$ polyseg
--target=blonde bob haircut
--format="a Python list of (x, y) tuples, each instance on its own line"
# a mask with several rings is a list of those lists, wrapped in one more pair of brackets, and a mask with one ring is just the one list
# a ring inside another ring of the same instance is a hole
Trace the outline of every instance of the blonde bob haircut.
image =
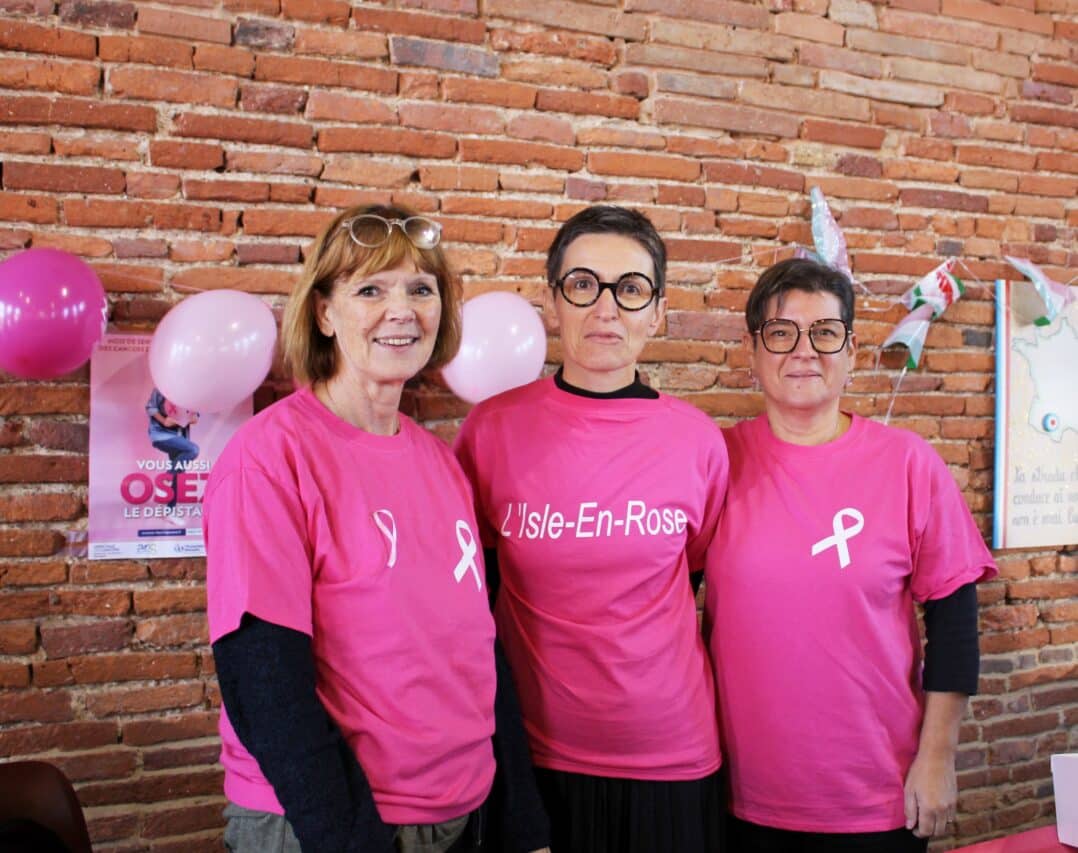
[(318, 234), (308, 253), (302, 275), (290, 295), (284, 313), (281, 332), (281, 347), (285, 363), (297, 383), (307, 385), (332, 378), (338, 370), (338, 355), (335, 340), (321, 333), (316, 318), (317, 294), (328, 299), (336, 285), (360, 277), (366, 277), (396, 266), (403, 260), (411, 260), (419, 270), (435, 275), (441, 302), (441, 316), (434, 349), (426, 368), (442, 367), (451, 360), (459, 348), (461, 332), (461, 289), (459, 281), (450, 268), (440, 245), (428, 250), (416, 248), (398, 226), (391, 227), (387, 241), (380, 246), (369, 248), (355, 243), (343, 223), (356, 216), (370, 215), (403, 220), (416, 214), (401, 206), (365, 205), (350, 208), (340, 213)]

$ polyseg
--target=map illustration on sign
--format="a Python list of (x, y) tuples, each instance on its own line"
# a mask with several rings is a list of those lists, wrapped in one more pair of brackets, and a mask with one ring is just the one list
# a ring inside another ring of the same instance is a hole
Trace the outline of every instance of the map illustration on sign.
[(1047, 325), (1036, 325), (1033, 318), (1044, 311), (1032, 284), (1024, 281), (996, 281), (996, 437), (993, 548), (1051, 547), (1078, 543), (1078, 318), (1078, 302), (1073, 302)]

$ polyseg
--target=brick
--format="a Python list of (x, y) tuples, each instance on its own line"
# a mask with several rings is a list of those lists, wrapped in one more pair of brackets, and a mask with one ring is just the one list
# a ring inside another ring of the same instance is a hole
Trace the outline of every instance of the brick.
[(375, 98), (357, 96), (334, 92), (316, 90), (311, 92), (306, 106), (305, 117), (310, 120), (326, 120), (365, 124), (371, 123), (382, 124), (396, 124), (398, 120), (396, 112), (382, 101)]
[(287, 24), (262, 20), (239, 18), (236, 22), (233, 40), (235, 45), (262, 50), (287, 51), (292, 48), (295, 38), (295, 28)]
[(172, 275), (170, 282), (174, 288), (190, 288), (196, 291), (225, 288), (253, 293), (286, 294), (290, 292), (298, 276), (289, 272), (261, 269), (215, 268), (201, 267), (181, 270)]
[(668, 257), (670, 261), (699, 261), (722, 262), (740, 259), (741, 253), (740, 244), (715, 240), (701, 240), (672, 238), (666, 240), (668, 251)]
[(1037, 156), (1036, 167), (1038, 171), (1068, 172), (1078, 174), (1078, 154), (1071, 154), (1064, 152), (1039, 152)]
[(944, 16), (971, 20), (1011, 29), (1018, 29), (1049, 36), (1053, 35), (1053, 23), (1051, 17), (1039, 15), (1009, 6), (999, 6), (980, 0), (941, 0), (941, 11)]
[(443, 197), (441, 208), (445, 214), (464, 214), (473, 216), (545, 220), (551, 217), (553, 210), (551, 203), (526, 200), (494, 200), (481, 196), (459, 196), (452, 195)]
[(1033, 62), (1031, 68), (1031, 75), (1034, 80), (1056, 84), (1069, 87), (1078, 87), (1078, 70), (1073, 65), (1044, 62)]
[(124, 649), (132, 635), (132, 623), (126, 619), (90, 622), (82, 625), (42, 625), (41, 630), (41, 645), (49, 659), (54, 659), (98, 652), (112, 652)]
[(487, 78), (495, 78), (499, 76), (500, 61), (497, 55), (484, 49), (437, 41), (400, 36), (390, 36), (389, 41), (390, 55), (394, 64), (400, 65), (429, 67)]
[(179, 176), (167, 173), (131, 172), (127, 174), (126, 186), (127, 196), (132, 199), (139, 198), (165, 199), (174, 197), (178, 194), (180, 186)]
[(760, 166), (721, 161), (705, 161), (704, 166), (704, 177), (707, 182), (712, 183), (758, 186), (763, 186), (800, 192), (804, 189), (805, 183), (803, 173)]
[(112, 689), (107, 692), (88, 694), (85, 699), (86, 709), (96, 717), (106, 717), (115, 715), (167, 711), (192, 707), (200, 705), (204, 696), (203, 686), (200, 682), (172, 684), (154, 687), (127, 689)]
[(489, 134), (502, 134), (505, 129), (505, 123), (499, 111), (487, 108), (441, 104), (413, 103), (401, 103), (397, 110), (402, 125), (428, 130), (436, 130), (460, 133)]
[(847, 33), (847, 45), (855, 50), (888, 55), (906, 56), (938, 62), (962, 66), (968, 65), (971, 58), (971, 52), (969, 48), (943, 41), (915, 38), (865, 29), (849, 29)]
[(799, 134), (800, 121), (797, 117), (746, 107), (699, 102), (685, 99), (657, 97), (654, 104), (653, 114), (656, 121), (661, 124), (676, 124), (716, 128), (731, 131), (795, 138)]
[(186, 198), (194, 200), (215, 200), (241, 202), (260, 202), (269, 200), (269, 186), (266, 182), (248, 181), (214, 180), (203, 180), (189, 179), (183, 181), (183, 191)]
[(1064, 198), (1073, 199), (1078, 196), (1078, 178), (1047, 176), (1049, 175), (1019, 175), (1018, 192), (1046, 196), (1059, 196)]
[(182, 113), (173, 120), (174, 129), (177, 134), (199, 138), (217, 139), (298, 148), (310, 148), (314, 132), (310, 125), (299, 123), (192, 113)]
[(500, 52), (522, 53), (559, 56), (610, 67), (617, 61), (617, 51), (611, 40), (562, 30), (524, 31), (496, 28), (489, 31), (489, 42), (491, 47)]
[(385, 36), (364, 32), (339, 32), (317, 29), (303, 28), (296, 34), (295, 45), (295, 53), (355, 59), (386, 59), (389, 54), (388, 44)]
[(159, 35), (180, 37), (197, 41), (203, 41), (227, 45), (231, 43), (232, 31), (229, 21), (184, 13), (140, 6), (138, 13), (138, 28), (140, 32)]
[(0, 137), (0, 151), (22, 154), (48, 154), (52, 149), (52, 140), (48, 133), (36, 133), (32, 132), (22, 133), (8, 131)]
[(213, 736), (217, 735), (217, 712), (203, 713), (195, 712), (173, 717), (159, 717), (151, 719), (125, 721), (122, 726), (122, 741), (133, 746), (147, 746), (165, 742), (181, 742), (188, 740)]
[(345, 0), (281, 0), (281, 12), (283, 17), (340, 27), (347, 27), (348, 25), (351, 4)]
[(964, 24), (936, 15), (925, 15), (894, 9), (881, 9), (878, 14), (879, 28), (882, 32), (931, 39), (950, 44), (961, 44), (988, 49), (996, 49), (999, 45), (999, 37), (998, 30), (980, 25)]
[(240, 87), (240, 109), (246, 112), (265, 112), (285, 115), (302, 113), (306, 104), (308, 95), (304, 89), (284, 86), (253, 84), (247, 84)]
[(525, 58), (506, 59), (501, 65), (501, 75), (503, 79), (526, 83), (590, 90), (607, 88), (611, 79), (605, 69), (596, 68), (593, 64), (563, 59), (539, 58)]
[(190, 69), (193, 64), (192, 59), (195, 49), (189, 42), (154, 36), (137, 36), (102, 34), (98, 38), (98, 57), (105, 62), (124, 63), (129, 62), (177, 68)]
[(150, 142), (149, 150), (151, 163), (155, 166), (177, 168), (189, 170), (217, 170), (224, 164), (224, 148), (217, 144), (180, 142), (162, 139), (155, 139)]
[(587, 163), (589, 171), (597, 174), (648, 177), (670, 180), (693, 182), (700, 174), (701, 168), (698, 162), (685, 158), (656, 154), (639, 154), (627, 152), (608, 152), (594, 151), (588, 154)]
[(461, 159), (467, 162), (481, 162), (526, 165), (542, 165), (552, 169), (559, 169), (569, 171), (577, 171), (583, 166), (584, 156), (582, 152), (574, 148), (535, 143), (461, 138), (459, 142)]
[(662, 71), (656, 74), (656, 87), (657, 91), (727, 100), (732, 100), (737, 97), (738, 87), (736, 81), (703, 75)]
[(856, 51), (844, 50), (840, 48), (809, 43), (804, 43), (799, 48), (798, 56), (800, 64), (811, 67), (838, 70), (862, 77), (881, 78), (884, 72), (883, 63), (878, 57)]
[(427, 190), (467, 190), (490, 191), (496, 190), (498, 186), (498, 175), (496, 170), (491, 168), (447, 165), (429, 165), (420, 167), (419, 173), (420, 183)]
[(556, 0), (546, 0), (542, 3), (529, 2), (525, 0), (487, 0), (483, 13), (490, 18), (504, 18), (529, 22), (634, 41), (642, 41), (647, 33), (647, 23), (643, 16), (615, 9), (604, 9), (589, 4)]
[(925, 207), (951, 209), (972, 212), (986, 212), (988, 208), (988, 197), (950, 191), (915, 189), (902, 189), (899, 195), (900, 202), (904, 205), (915, 207)]
[(534, 106), (537, 88), (529, 85), (500, 81), (492, 81), (451, 77), (444, 81), (445, 98), (449, 101), (460, 101), (489, 104), (521, 109), (527, 109)]
[(161, 70), (150, 70), (133, 67), (118, 67), (110, 70), (108, 80), (110, 91), (118, 97), (231, 107), (236, 104), (237, 88), (235, 81), (214, 75)]
[(12, 193), (0, 192), (0, 220), (27, 222), (42, 224), (54, 223), (58, 221), (59, 211), (58, 202), (53, 197), (31, 195), (20, 193)]
[(509, 136), (522, 139), (544, 141), (562, 145), (572, 145), (576, 139), (574, 130), (571, 123), (562, 119), (530, 113), (523, 113), (512, 118), (506, 127), (506, 132)]
[(827, 19), (814, 15), (795, 12), (781, 12), (773, 18), (774, 33), (837, 46), (841, 46), (844, 42), (845, 27)]
[[(65, 455), (9, 455), (0, 459), (0, 483), (15, 483), (85, 482), (87, 471), (87, 459)], [(53, 531), (30, 531), (41, 534), (50, 533)]]
[(726, 2), (722, 0), (626, 0), (626, 11), (641, 12), (658, 12), (666, 16), (762, 30), (767, 30), (770, 25), (770, 16), (765, 8), (738, 2)]
[(817, 119), (806, 119), (801, 130), (801, 137), (809, 140), (872, 149), (881, 149), (887, 133), (880, 128), (862, 125), (854, 125)]
[(933, 86), (925, 86), (913, 83), (903, 83), (886, 80), (875, 81), (860, 78), (843, 72), (825, 70), (820, 72), (819, 84), (821, 88), (842, 92), (854, 95), (916, 106), (940, 106), (943, 101), (943, 92)]
[(1004, 79), (997, 74), (951, 65), (911, 58), (897, 57), (889, 61), (890, 72), (897, 78), (994, 94), (999, 94), (1004, 88)]
[(350, 128), (338, 128), (330, 127), (320, 131), (318, 135), (318, 148), (324, 152), (380, 152), (419, 157), (449, 158), (456, 154), (457, 144), (456, 138), (448, 134), (416, 131), (394, 128), (365, 128), (361, 134)]
[(195, 46), (193, 61), (194, 67), (199, 70), (209, 71), (243, 77), (249, 77), (253, 75), (255, 68), (255, 57), (250, 51), (243, 49), (210, 44), (200, 44)]
[(131, 29), (135, 24), (135, 4), (131, 2), (110, 2), (110, 0), (65, 0), (60, 5), (59, 14), (60, 20), (65, 23), (88, 27), (115, 29)]
[(0, 723), (23, 722), (54, 723), (73, 719), (70, 695), (65, 691), (36, 691), (32, 692), (0, 693)]
[[(658, 133), (634, 130), (632, 125), (625, 129), (615, 126), (605, 125), (605, 126), (581, 128), (576, 135), (576, 139), (579, 144), (592, 147), (624, 147), (660, 150), (668, 147), (666, 138)], [(673, 139), (668, 149), (673, 153), (680, 152)], [(695, 154), (700, 152), (690, 151), (687, 147), (679, 153)], [(538, 117), (545, 121), (563, 121), (549, 117)]]
[[(794, 60), (797, 42), (791, 37), (698, 22), (692, 24), (658, 18), (651, 22), (651, 41), (676, 46), (673, 53), (669, 52), (665, 54), (673, 59), (681, 49), (690, 48), (706, 52), (710, 51), (731, 55), (716, 59), (730, 63), (745, 64), (748, 57), (758, 57), (787, 62)], [(636, 62), (636, 56), (656, 58), (661, 54), (648, 49), (654, 45), (626, 45), (626, 60)], [(680, 66), (677, 61), (657, 63), (685, 67), (699, 71), (719, 71), (716, 67), (687, 65)], [(749, 61), (753, 67), (757, 63)]]
[(279, 56), (259, 53), (256, 57), (254, 76), (259, 80), (302, 85), (335, 86), (393, 94), (397, 92), (398, 72), (389, 69), (304, 57)]
[(190, 833), (205, 829), (219, 829), (222, 823), (221, 808), (218, 803), (204, 805), (192, 805), (178, 808), (155, 811), (143, 819), (142, 834), (148, 838), (156, 838)]
[(0, 20), (0, 48), (7, 50), (34, 53), (44, 53), (49, 55), (83, 59), (94, 59), (96, 49), (96, 41), (93, 36), (74, 29), (48, 27), (7, 18)]
[(486, 37), (486, 24), (480, 19), (439, 16), (421, 13), (364, 7), (352, 9), (352, 19), (356, 30), (416, 36), (443, 41), (482, 44)]
[(86, 128), (100, 128), (112, 130), (152, 131), (156, 129), (156, 112), (152, 107), (119, 105), (69, 98), (26, 97), (0, 97), (0, 124), (31, 124), (44, 125), (53, 124)]
[(101, 73), (99, 69), (87, 63), (59, 62), (51, 60), (25, 59), (14, 57), (5, 57), (4, 63), (0, 67), (0, 85), (14, 89), (34, 89), (58, 92), (75, 95), (91, 95), (97, 91), (100, 81)]
[(333, 212), (317, 211), (299, 211), (282, 208), (262, 207), (246, 211), (244, 217), (244, 229), (246, 234), (252, 236), (315, 236), (333, 217)]
[(1036, 155), (1028, 151), (976, 145), (958, 145), (955, 149), (956, 160), (960, 163), (997, 168), (1016, 169), (1026, 171), (1032, 170), (1036, 162)]
[(300, 262), (300, 247), (296, 245), (250, 244), (238, 244), (236, 248), (236, 259), (241, 266), (255, 264), (294, 264)]
[(322, 158), (316, 155), (289, 154), (278, 152), (261, 152), (229, 151), (226, 156), (226, 171), (290, 175), (309, 177), (316, 177), (321, 174), (324, 164)]
[[(699, 49), (692, 47), (677, 47), (665, 44), (630, 44), (625, 47), (625, 59), (634, 65), (657, 66), (665, 70), (679, 68), (705, 74), (725, 74), (748, 78), (766, 78), (769, 74), (768, 60), (759, 57), (718, 53), (706, 46)], [(792, 59), (792, 48), (789, 53)]]

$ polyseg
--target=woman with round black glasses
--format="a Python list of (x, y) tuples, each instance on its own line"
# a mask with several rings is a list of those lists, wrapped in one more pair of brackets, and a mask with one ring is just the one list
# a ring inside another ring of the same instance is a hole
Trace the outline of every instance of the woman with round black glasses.
[(506, 828), (505, 849), (515, 852), (545, 848), (547, 832), (507, 667), (496, 663), (495, 631), (485, 590), (471, 492), (458, 464), (444, 444), (397, 411), (404, 384), (421, 370), (446, 363), (459, 347), (459, 285), (439, 246), (439, 224), (397, 207), (371, 206), (344, 211), (319, 233), (286, 308), (281, 335), (284, 355), (298, 386), (294, 393), (257, 414), (234, 435), (215, 467), (204, 497), (209, 628), (223, 703), (220, 725), (227, 805), (226, 848), (237, 853), (474, 853), (504, 849), (491, 841)]
[[(841, 399), (855, 361), (854, 294), (845, 274), (810, 260), (788, 260), (765, 270), (747, 299), (745, 342), (754, 379), (763, 393), (765, 414), (724, 430), (731, 460), (728, 496), (707, 562), (705, 624), (709, 625), (730, 787), (730, 846), (739, 853), (913, 853), (926, 850), (928, 837), (945, 833), (956, 804), (955, 749), (967, 695), (976, 692), (978, 673), (976, 581), (992, 578), (997, 571), (956, 483), (938, 453), (917, 435), (841, 411)], [(923, 675), (914, 601), (924, 604), (927, 644)]]
[(720, 758), (712, 674), (698, 629), (691, 573), (702, 568), (725, 491), (728, 461), (720, 430), (701, 412), (642, 383), (636, 363), (665, 316), (665, 245), (642, 214), (614, 206), (594, 206), (577, 213), (560, 228), (547, 255), (548, 309), (558, 330), (563, 364), (556, 374), (483, 402), (472, 411), (462, 427), (456, 451), (474, 486), (482, 541), (501, 573), (495, 620), (516, 680), (541, 792), (552, 824), (552, 848), (560, 853), (702, 853), (719, 850), (722, 806), (717, 776)]

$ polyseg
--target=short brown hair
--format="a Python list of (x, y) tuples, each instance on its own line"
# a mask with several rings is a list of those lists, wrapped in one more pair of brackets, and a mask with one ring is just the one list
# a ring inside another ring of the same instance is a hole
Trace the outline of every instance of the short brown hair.
[(852, 329), (854, 318), (854, 295), (851, 282), (844, 273), (828, 265), (806, 258), (791, 258), (774, 264), (766, 269), (759, 277), (748, 298), (745, 311), (746, 324), (750, 333), (758, 332), (767, 318), (765, 314), (770, 300), (775, 297), (780, 309), (787, 293), (792, 290), (814, 293), (820, 292), (833, 294), (839, 301), (841, 308), (841, 318), (848, 328)]
[(454, 357), (460, 345), (461, 329), (461, 285), (451, 269), (440, 245), (430, 249), (417, 249), (399, 227), (392, 227), (385, 244), (372, 248), (357, 245), (343, 223), (357, 216), (376, 215), (388, 219), (406, 219), (417, 214), (401, 206), (367, 205), (353, 207), (339, 213), (317, 236), (308, 253), (302, 275), (290, 295), (282, 320), (281, 345), (285, 362), (297, 382), (307, 384), (330, 379), (337, 372), (337, 351), (335, 341), (322, 333), (317, 323), (316, 304), (317, 294), (328, 299), (335, 285), (357, 275), (368, 276), (395, 266), (405, 259), (410, 259), (418, 269), (436, 276), (441, 302), (441, 316), (434, 349), (427, 368), (442, 367)]

